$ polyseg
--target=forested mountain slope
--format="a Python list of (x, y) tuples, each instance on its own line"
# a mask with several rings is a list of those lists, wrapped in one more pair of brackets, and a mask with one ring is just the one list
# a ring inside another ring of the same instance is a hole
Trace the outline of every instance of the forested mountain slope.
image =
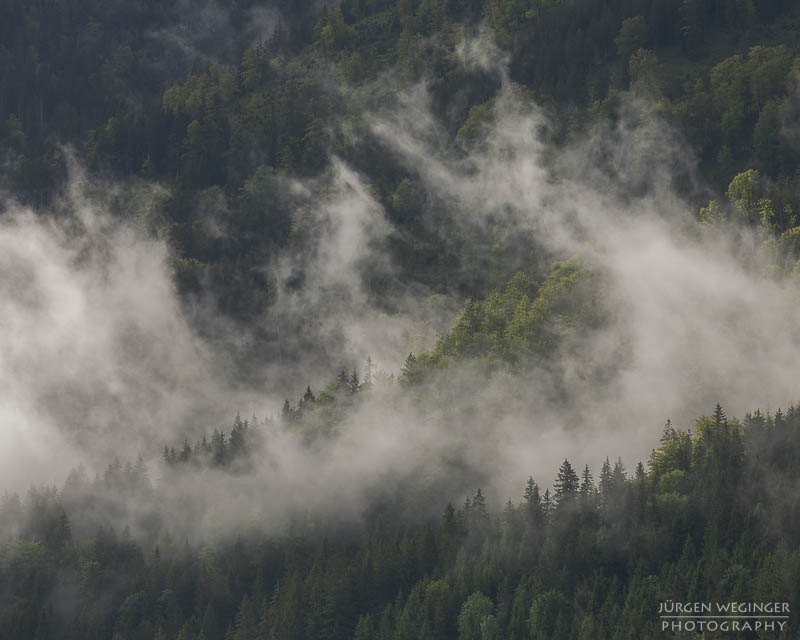
[[(800, 7), (787, 0), (273, 0), (3, 1), (0, 10), (0, 638), (151, 640), (347, 639), (553, 639), (698, 637), (661, 629), (659, 604), (673, 602), (783, 602), (800, 608), (797, 499), (800, 412), (794, 404), (800, 372), (800, 171)], [(782, 636), (796, 636), (794, 612)]]
[[(171, 2), (101, 3), (81, 0), (47, 3), (4, 3), (0, 53), (0, 141), (5, 151), (4, 188), (23, 201), (42, 202), (55, 195), (65, 174), (62, 144), (72, 144), (93, 173), (126, 181), (136, 176), (167, 185), (170, 193), (153, 225), (168, 237), (175, 254), (177, 279), (186, 295), (211, 289), (222, 311), (240, 319), (255, 318), (274, 302), (276, 284), (258, 268), (284, 248), (297, 245), (294, 205), (277, 175), (318, 175), (333, 153), (363, 174), (396, 231), (389, 248), (407, 279), (422, 281), (440, 292), (455, 286), (468, 295), (482, 295), (512, 275), (514, 268), (489, 283), (458, 275), (464, 246), (447, 247), (425, 221), (441, 206), (417, 176), (370, 134), (369, 118), (386, 93), (423, 80), (430, 90), (433, 112), (444, 128), (446, 145), (469, 143), (479, 132), (501, 87), (496, 67), (465, 65), (461, 43), (482, 28), (507, 59), (510, 80), (530, 89), (552, 118), (548, 133), (555, 145), (583, 133), (595, 120), (616, 117), (622, 93), (632, 89), (653, 101), (660, 115), (684, 133), (687, 148), (697, 154), (701, 175), (722, 194), (738, 172), (757, 170), (755, 202), (767, 191), (774, 204), (776, 231), (791, 229), (798, 204), (796, 132), (797, 10), (791, 3), (724, 0), (657, 0), (596, 3), (587, 1), (348, 1), (340, 3)], [(698, 209), (709, 199), (689, 188), (680, 174), (676, 186), (695, 199)], [(224, 231), (206, 221), (208, 209), (225, 211)]]
[[(390, 506), (367, 516), (357, 528), (299, 515), (282, 534), (265, 537), (257, 527), (241, 530), (234, 540), (194, 545), (164, 534), (142, 547), (128, 533), (101, 526), (90, 535), (79, 533), (102, 502), (158, 501), (160, 491), (139, 468), (114, 464), (92, 482), (75, 474), (62, 489), (32, 489), (24, 499), (5, 496), (0, 513), (4, 536), (13, 536), (0, 553), (3, 605), (0, 630), (8, 638), (174, 638), (186, 639), (324, 638), (361, 639), (438, 638), (681, 638), (660, 628), (659, 604), (666, 601), (729, 602), (786, 602), (793, 611), (798, 604), (798, 526), (794, 486), (797, 474), (798, 410), (772, 414), (749, 413), (743, 421), (728, 419), (718, 405), (712, 416), (698, 419), (690, 433), (667, 425), (648, 462), (627, 472), (622, 459), (596, 470), (563, 460), (552, 489), (542, 489), (532, 478), (507, 505), (488, 504), (480, 489), (456, 509), (448, 503), (439, 519), (399, 520)], [(193, 459), (206, 445), (167, 461), (175, 474), (186, 473), (186, 464), (234, 465), (247, 456), (250, 434), (259, 427), (237, 420), (230, 435), (212, 438), (206, 463)]]

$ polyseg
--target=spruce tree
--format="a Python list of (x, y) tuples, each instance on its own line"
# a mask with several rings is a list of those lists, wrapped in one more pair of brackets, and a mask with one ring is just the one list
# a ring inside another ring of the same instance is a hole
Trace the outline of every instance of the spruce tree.
[(591, 472), (588, 463), (583, 470), (580, 488), (581, 497), (586, 500), (595, 493), (595, 489)]
[(556, 504), (560, 506), (567, 503), (573, 499), (579, 490), (579, 479), (571, 464), (566, 458), (560, 467), (554, 487)]
[(721, 403), (717, 403), (714, 411), (713, 418), (716, 426), (721, 426), (727, 423), (727, 418), (720, 404)]

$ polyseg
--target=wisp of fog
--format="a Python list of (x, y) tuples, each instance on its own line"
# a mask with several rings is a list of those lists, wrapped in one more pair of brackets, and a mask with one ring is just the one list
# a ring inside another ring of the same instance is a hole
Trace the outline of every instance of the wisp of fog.
[[(34, 212), (7, 199), (0, 222), (0, 487), (22, 491), (31, 483), (62, 482), (70, 468), (82, 462), (99, 472), (114, 454), (131, 459), (144, 454), (168, 526), (187, 536), (222, 535), (249, 526), (279, 529), (292, 513), (310, 510), (357, 520), (373, 499), (414, 482), (435, 495), (434, 511), (482, 486), (491, 499), (517, 498), (529, 474), (547, 486), (563, 458), (598, 468), (605, 455), (623, 455), (630, 466), (646, 458), (667, 418), (685, 427), (720, 401), (731, 416), (759, 407), (771, 411), (794, 400), (800, 365), (796, 283), (775, 278), (755, 260), (758, 232), (701, 225), (673, 187), (675, 175), (694, 176), (692, 153), (645, 99), (628, 95), (613, 125), (597, 125), (582, 138), (558, 147), (547, 141), (548, 116), (508, 81), (500, 67), (503, 86), (477, 142), (453, 148), (433, 114), (426, 86), (412, 87), (368, 122), (367, 131), (414, 174), (430, 199), (446, 204), (433, 232), (445, 237), (455, 227), (474, 240), (476, 256), (492, 252), (491, 243), (516, 238), (564, 260), (577, 254), (604, 274), (603, 304), (614, 319), (542, 369), (485, 376), (469, 366), (441, 371), (435, 401), (408, 392), (388, 373), (398, 374), (408, 350), (431, 347), (461, 301), (456, 293), (403, 284), (392, 312), (377, 303), (366, 272), (394, 273), (385, 242), (396, 232), (364, 177), (335, 157), (322, 177), (312, 180), (282, 179), (297, 206), (294, 222), (311, 248), (298, 253), (288, 249), (263, 267), (278, 284), (275, 301), (260, 321), (285, 345), (282, 360), (259, 363), (260, 378), (247, 386), (229, 376), (230, 362), (217, 350), (235, 334), (216, 341), (199, 338), (173, 285), (168, 247), (136, 224), (110, 214), (102, 199), (86, 196), (85, 179), (76, 169), (57, 209)], [(261, 426), (263, 446), (246, 474), (199, 468), (162, 482), (161, 450), (229, 423), (235, 414), (278, 415), (286, 390), (276, 381), (284, 370), (300, 395), (308, 382), (317, 390), (336, 376), (337, 361), (351, 368), (370, 355), (383, 373), (332, 434), (313, 440), (275, 420)], [(484, 46), (464, 46), (464, 64), (503, 65)], [(425, 318), (426, 301), (436, 292), (448, 300), (434, 323)], [(550, 376), (557, 369), (570, 395), (555, 402)], [(610, 379), (597, 380), (586, 363), (615, 371)], [(304, 278), (301, 286), (289, 285), (300, 260)], [(247, 332), (220, 320), (219, 332)]]

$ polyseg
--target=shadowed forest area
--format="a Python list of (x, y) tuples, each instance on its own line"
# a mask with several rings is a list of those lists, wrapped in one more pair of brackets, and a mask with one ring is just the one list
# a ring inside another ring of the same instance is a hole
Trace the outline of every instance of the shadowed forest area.
[[(332, 153), (363, 173), (396, 232), (386, 247), (405, 280), (422, 282), (436, 290), (456, 287), (463, 296), (481, 296), (514, 275), (498, 265), (482, 274), (461, 272), (469, 238), (452, 238), (445, 245), (426, 222), (443, 204), (428, 196), (420, 177), (368, 133), (368, 118), (387, 101), (386, 93), (418, 81), (428, 84), (433, 112), (445, 129), (442, 144), (467, 153), (491, 115), (501, 82), (491, 64), (463, 65), (458, 43), (484, 29), (507, 61), (509, 80), (523, 88), (552, 118), (545, 134), (557, 145), (584, 134), (596, 121), (616, 118), (622, 95), (632, 90), (647, 96), (658, 115), (676, 127), (697, 159), (699, 174), (715, 191), (698, 193), (689, 176), (676, 173), (676, 186), (710, 217), (726, 215), (726, 192), (750, 225), (766, 224), (796, 261), (795, 237), (800, 198), (798, 182), (797, 27), (800, 16), (790, 2), (747, 0), (632, 0), (603, 2), (540, 0), (407, 0), (349, 0), (339, 3), (272, 2), (267, 10), (255, 1), (75, 2), (4, 2), (0, 40), (0, 140), (4, 153), (2, 187), (21, 202), (41, 204), (56, 196), (66, 175), (63, 144), (73, 145), (93, 173), (123, 181), (141, 178), (169, 186), (167, 198), (146, 222), (170, 242), (178, 286), (186, 297), (211, 292), (220, 311), (239, 320), (254, 319), (274, 302), (275, 285), (258, 267), (284, 247), (302, 251), (304, 231), (300, 214), (277, 178), (282, 175), (313, 176), (324, 170)], [(224, 223), (211, 224), (203, 210), (224, 207)]]

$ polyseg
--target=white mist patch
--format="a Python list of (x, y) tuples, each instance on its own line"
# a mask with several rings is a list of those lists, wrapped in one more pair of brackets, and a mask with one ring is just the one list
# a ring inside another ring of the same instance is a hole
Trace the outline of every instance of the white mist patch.
[[(333, 158), (328, 172), (316, 181), (292, 181), (289, 188), (300, 203), (294, 217), (294, 232), (303, 248), (301, 252), (285, 251), (276, 261), (277, 299), (263, 321), (280, 331), (292, 362), (274, 363), (279, 367), (300, 369), (305, 376), (303, 384), (326, 384), (336, 375), (337, 367), (354, 367), (362, 369), (368, 356), (379, 367), (390, 371), (397, 369), (415, 336), (428, 347), (433, 345), (436, 335), (419, 336), (424, 330), (425, 303), (430, 294), (423, 288), (398, 287), (396, 281), (397, 271), (389, 256), (387, 243), (395, 231), (362, 177), (339, 159)], [(379, 303), (386, 280), (391, 284), (396, 296), (394, 302), (395, 312), (386, 311)], [(295, 273), (302, 273), (302, 283), (298, 287), (292, 282)], [(296, 343), (301, 335), (309, 340), (303, 348)], [(272, 367), (269, 379), (280, 375)]]
[[(209, 370), (209, 359), (204, 346), (195, 339), (183, 319), (172, 285), (165, 247), (125, 225), (117, 224), (84, 202), (75, 200), (70, 205), (79, 209), (76, 215), (41, 216), (11, 203), (0, 219), (0, 400), (3, 445), (0, 450), (6, 488), (52, 479), (56, 471), (61, 476), (83, 456), (94, 462), (107, 462), (115, 455), (130, 456), (153, 449), (153, 441), (173, 437), (181, 425), (220, 392)], [(53, 467), (53, 473), (42, 473), (42, 467)]]
[(483, 142), (463, 158), (440, 153), (440, 133), (429, 114), (428, 96), (417, 88), (399, 99), (399, 113), (374, 121), (372, 130), (409, 168), (415, 167), (428, 192), (457, 205), (458, 226), (479, 228), (488, 238), (500, 218), (508, 235), (519, 234), (565, 258), (580, 254), (609, 277), (604, 303), (619, 319), (577, 347), (585, 360), (619, 366), (618, 374), (611, 381), (586, 380), (567, 353), (547, 365), (563, 373), (571, 388), (569, 405), (547, 401), (549, 388), (543, 372), (516, 380), (525, 399), (481, 435), (483, 456), (474, 455), (475, 465), (498, 478), (525, 478), (530, 472), (549, 479), (564, 456), (597, 469), (605, 455), (625, 457), (631, 468), (657, 443), (661, 425), (669, 417), (681, 427), (690, 427), (695, 416), (710, 412), (716, 402), (721, 402), (731, 416), (759, 407), (772, 411), (797, 399), (800, 373), (800, 324), (796, 321), (797, 290), (795, 282), (767, 277), (752, 256), (759, 241), (756, 231), (702, 228), (670, 186), (678, 171), (692, 179), (695, 160), (678, 136), (645, 105), (633, 97), (622, 106), (616, 126), (600, 125), (589, 136), (558, 150), (542, 142), (539, 132), (548, 120), (536, 107), (519, 102), (515, 88), (507, 84), (492, 106), (494, 121)]
[(232, 48), (228, 45), (234, 41), (236, 34), (230, 22), (230, 9), (223, 6), (214, 0), (178, 0), (175, 6), (177, 22), (171, 26), (161, 28), (148, 34), (150, 38), (162, 44), (167, 49), (185, 59), (188, 67), (195, 59), (208, 63), (232, 63)]
[(619, 294), (625, 297), (630, 316), (633, 359), (626, 373), (626, 398), (648, 398), (650, 403), (662, 405), (662, 412), (688, 420), (691, 411), (707, 413), (716, 401), (723, 402), (731, 413), (740, 414), (757, 406), (775, 409), (798, 398), (797, 378), (800, 373), (800, 328), (793, 314), (799, 300), (793, 282), (776, 282), (744, 267), (728, 252), (720, 251), (712, 245), (683, 241), (659, 226), (640, 224), (618, 234), (617, 249), (609, 259)]

